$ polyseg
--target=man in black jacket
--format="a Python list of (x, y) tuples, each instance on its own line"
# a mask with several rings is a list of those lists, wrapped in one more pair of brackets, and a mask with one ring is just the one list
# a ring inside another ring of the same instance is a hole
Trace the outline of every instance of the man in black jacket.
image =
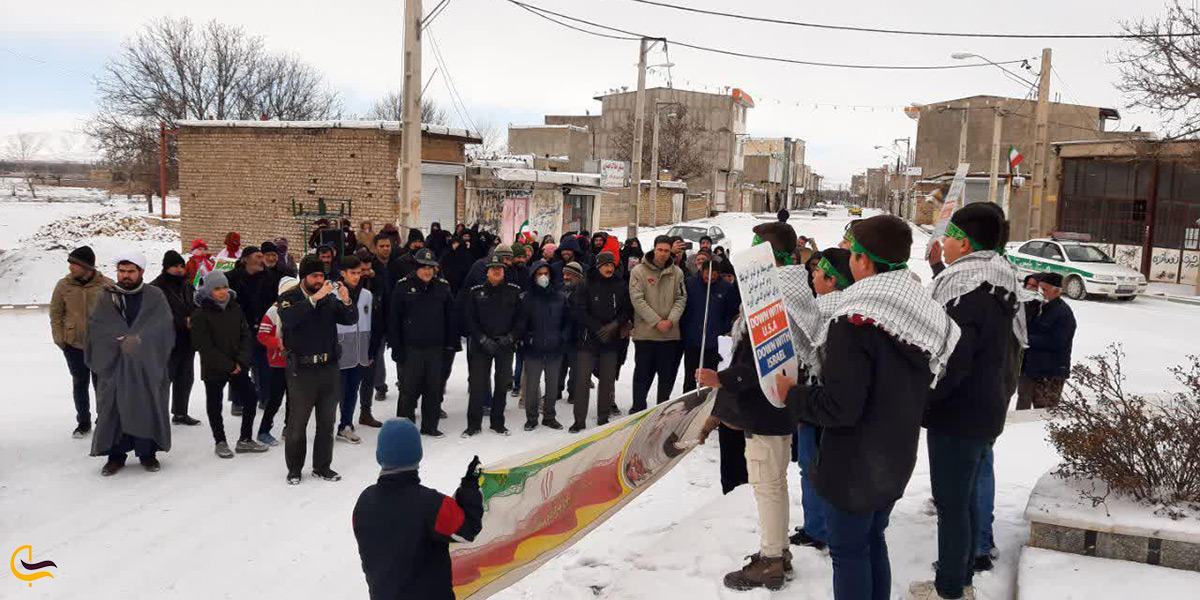
[[(370, 262), (372, 274), (368, 286), (384, 315), (390, 315), (390, 297), (398, 278), (392, 277), (388, 267), (392, 241), (390, 236), (379, 234), (374, 237), (374, 255)], [(385, 401), (387, 397), (386, 363), (384, 360), (386, 343), (381, 343), (377, 349), (371, 365), (364, 373), (364, 383), (361, 387), (360, 401), (369, 400), (368, 395), (374, 391), (375, 402)]]
[[(559, 396), (559, 381), (562, 374), (563, 357), (571, 340), (571, 318), (566, 295), (559, 287), (553, 277), (553, 271), (548, 264), (541, 262), (535, 266), (528, 291), (523, 296), (523, 327), (525, 334), (521, 342), (524, 354), (525, 384), (522, 388), (525, 394), (524, 403), (526, 414), (525, 431), (536, 430), (540, 411), (543, 417), (542, 425), (559, 431), (563, 428), (556, 418), (555, 406)], [(541, 402), (541, 385), (545, 373), (545, 402)]]
[(371, 600), (453, 600), (452, 565), (449, 550), (449, 543), (473, 541), (482, 528), (483, 508), (477, 457), (472, 460), (453, 499), (421, 484), (418, 471), (422, 453), (420, 436), (412, 422), (404, 419), (386, 421), (379, 434), (376, 458), (382, 469), (378, 481), (362, 492), (353, 510), (352, 523)]
[[(243, 313), (252, 335), (252, 370), (250, 374), (254, 382), (257, 397), (264, 401), (271, 397), (270, 390), (269, 362), (266, 348), (257, 341), (257, 330), (268, 308), (276, 302), (279, 277), (277, 272), (266, 269), (262, 252), (258, 248), (251, 246), (244, 249), (237, 268), (227, 274), (230, 289), (235, 292)], [(234, 400), (236, 408), (245, 410), (245, 403), (240, 392), (231, 391), (231, 396)]]
[(1028, 316), (1028, 348), (1025, 353), (1019, 385), (1017, 409), (1048, 408), (1056, 405), (1060, 399), (1063, 387), (1070, 373), (1072, 348), (1076, 327), (1076, 323), (1072, 310), (1061, 297), (1063, 278), (1059, 273), (1043, 273), (1038, 275), (1038, 282), (1045, 301), (1036, 312)]
[(616, 275), (617, 267), (613, 253), (603, 252), (597, 256), (597, 266), (591, 278), (582, 282), (570, 296), (571, 309), (575, 323), (576, 358), (575, 371), (589, 375), (576, 378), (576, 388), (574, 392), (574, 423), (568, 431), (575, 433), (585, 429), (589, 402), (591, 373), (597, 373), (597, 425), (606, 425), (615, 401), (615, 384), (619, 363), (620, 351), (632, 328), (633, 307), (630, 300), (628, 281)]
[(981, 471), (990, 463), (991, 446), (1003, 430), (1010, 391), (1006, 390), (1006, 368), (1015, 339), (1014, 319), (1018, 313), (1016, 294), (1020, 285), (1016, 270), (998, 251), (1007, 240), (1008, 226), (1000, 207), (991, 203), (972, 203), (953, 213), (941, 247), (948, 266), (935, 277), (931, 290), (934, 300), (943, 306), (962, 332), (944, 376), (931, 394), (925, 416), (932, 492), (938, 515), (938, 562), (934, 582), (917, 582), (912, 588), (914, 594), (949, 599), (962, 598), (972, 583), (980, 526), (974, 504)]
[(313, 453), (313, 475), (328, 481), (339, 481), (341, 476), (331, 469), (335, 414), (340, 401), (337, 324), (351, 325), (357, 322), (358, 314), (351, 302), (347, 288), (325, 280), (322, 262), (314, 255), (306, 255), (300, 265), (301, 284), (279, 298), (279, 314), (283, 330), (283, 343), (288, 353), (287, 383), (288, 387), (287, 428), (285, 448), (289, 484), (296, 485), (301, 482), (301, 473), (307, 454), (306, 426), (315, 408), (317, 422)]
[(856, 222), (846, 236), (851, 252), (850, 267), (856, 282), (847, 289), (825, 328), (814, 339), (824, 355), (819, 381), (794, 386), (790, 377), (777, 377), (777, 385), (800, 421), (824, 427), (813, 475), (814, 485), (825, 502), (829, 549), (833, 559), (833, 585), (835, 598), (880, 600), (890, 598), (891, 576), (884, 533), (895, 501), (902, 497), (916, 463), (921, 424), (932, 379), (941, 374), (957, 339), (959, 332), (944, 310), (906, 270), (913, 236), (908, 224), (894, 216), (882, 215)]
[(415, 273), (400, 280), (391, 294), (388, 335), (393, 359), (404, 368), (402, 397), (397, 407), (397, 416), (414, 420), (418, 399), (421, 399), (421, 434), (439, 438), (443, 436), (438, 427), (445, 381), (442, 375), (447, 348), (453, 350), (459, 346), (453, 296), (448, 282), (436, 277), (437, 261), (430, 249), (420, 249), (413, 255), (418, 267)]
[(179, 253), (173, 250), (168, 250), (163, 257), (163, 272), (150, 284), (162, 290), (173, 314), (176, 338), (168, 363), (168, 377), (171, 381), (172, 393), (171, 411), (172, 415), (172, 423), (192, 426), (199, 425), (200, 421), (188, 415), (188, 406), (190, 394), (194, 383), (194, 370), (195, 354), (190, 335), (190, 318), (196, 307), (194, 300), (194, 287), (186, 280), (185, 269), (185, 261)]
[(512, 374), (513, 354), (517, 343), (524, 335), (521, 305), (521, 288), (505, 281), (506, 263), (494, 253), (489, 261), (485, 282), (466, 291), (465, 306), (465, 330), (472, 351), (468, 352), (470, 397), (468, 411), (468, 425), (462, 437), (470, 437), (480, 433), (484, 406), (494, 368), (494, 381), (491, 386), (490, 428), (501, 435), (508, 435), (504, 420), (505, 402)]

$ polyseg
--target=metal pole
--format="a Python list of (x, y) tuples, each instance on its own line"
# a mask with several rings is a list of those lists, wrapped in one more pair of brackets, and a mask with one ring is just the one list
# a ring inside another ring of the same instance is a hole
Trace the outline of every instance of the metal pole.
[(167, 144), (165, 123), (160, 121), (160, 187), (161, 209), (162, 218), (166, 219), (166, 207), (167, 185), (166, 175), (167, 171), (166, 165), (167, 163)]
[[(700, 348), (699, 368), (704, 368), (704, 360), (706, 344), (707, 330), (707, 326), (709, 315), (709, 303), (711, 298), (712, 266), (713, 261), (711, 258), (706, 264), (709, 276), (706, 288), (706, 294), (702, 333), (702, 342)], [(691, 375), (695, 378), (695, 373)]]
[(658, 214), (658, 184), (659, 162), (660, 118), (660, 108), (663, 103), (655, 101), (652, 135), (650, 185), (649, 194), (649, 198), (651, 210), (651, 220), (650, 224), (653, 228), (658, 225), (657, 212)]
[(991, 168), (989, 184), (989, 202), (996, 203), (998, 191), (998, 182), (1000, 155), (1000, 149), (1002, 125), (1002, 111), (1000, 107), (996, 107), (994, 114), (992, 145)]
[(960, 129), (960, 135), (958, 157), (958, 164), (967, 162), (967, 144), (968, 124), (970, 105), (968, 101), (962, 111), (962, 117)]
[(421, 187), (420, 174), (421, 152), (420, 93), (421, 85), (421, 34), (422, 0), (405, 0), (403, 86), (401, 111), (402, 133), (401, 187), (397, 216), (401, 226), (411, 229), (420, 227), (420, 199)]
[(1052, 68), (1050, 48), (1045, 48), (1042, 53), (1041, 68), (1038, 91), (1038, 99), (1035, 117), (1035, 140), (1031, 191), (1027, 213), (1028, 240), (1036, 237), (1040, 231), (1041, 205), (1045, 193), (1046, 177), (1046, 163), (1048, 147), (1048, 129), (1050, 94), (1050, 79)]
[(637, 88), (635, 103), (634, 128), (634, 146), (632, 150), (632, 157), (631, 172), (632, 176), (629, 214), (630, 220), (627, 232), (627, 237), (636, 237), (638, 234), (640, 194), (640, 184), (642, 172), (642, 147), (644, 138), (646, 58), (649, 47), (650, 38), (641, 38), (639, 50)]

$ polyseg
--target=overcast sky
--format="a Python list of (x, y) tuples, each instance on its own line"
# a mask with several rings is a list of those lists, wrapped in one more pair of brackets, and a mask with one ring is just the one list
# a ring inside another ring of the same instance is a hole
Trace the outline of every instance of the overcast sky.
[[(94, 108), (92, 76), (100, 72), (107, 57), (146, 20), (163, 15), (222, 20), (263, 36), (271, 50), (292, 52), (323, 70), (353, 112), (363, 112), (374, 97), (400, 86), (403, 0), (282, 1), (224, 0), (184, 3), (141, 0), (42, 0), (35, 2), (0, 1), (0, 137), (20, 131), (74, 130)], [(808, 163), (835, 185), (890, 156), (872, 147), (915, 134), (915, 124), (896, 108), (983, 93), (1023, 97), (1027, 90), (992, 67), (929, 72), (866, 71), (797, 66), (710, 54), (675, 46), (668, 48), (675, 88), (700, 89), (728, 86), (744, 88), (758, 103), (748, 116), (748, 131), (755, 136), (794, 136), (808, 141)], [(426, 32), (424, 76), (428, 77), (436, 64), (431, 46), (435, 39), (448, 68), (437, 73), (427, 92), (449, 111), (453, 125), (473, 126), (541, 123), (542, 114), (599, 113), (596, 92), (636, 84), (637, 43), (587, 36), (541, 19), (504, 0), (449, 0), (449, 5)], [(1121, 109), (1120, 129), (1157, 129), (1157, 118), (1129, 110), (1114, 84), (1118, 71), (1111, 58), (1124, 42), (929, 38), (820, 31), (683, 13), (621, 0), (527, 0), (531, 4), (629, 30), (702, 45), (816, 61), (885, 64), (950, 64), (952, 51), (974, 52), (999, 61), (1039, 56), (1044, 45), (1054, 47), (1053, 94), (1062, 100)], [(667, 0), (705, 8), (824, 23), (928, 30), (1079, 33), (1117, 32), (1119, 21), (1161, 12), (1161, 0), (1013, 1), (985, 5), (961, 0), (862, 0), (844, 1), (754, 0)], [(443, 76), (447, 70), (466, 104), (463, 116), (453, 108)], [(647, 85), (666, 85), (666, 75), (652, 74)], [(659, 51), (650, 64), (668, 62)], [(425, 0), (426, 11), (437, 2)]]

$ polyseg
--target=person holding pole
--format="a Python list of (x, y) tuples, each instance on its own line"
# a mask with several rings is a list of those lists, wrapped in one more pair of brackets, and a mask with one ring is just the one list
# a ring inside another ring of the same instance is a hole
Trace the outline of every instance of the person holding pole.
[[(716, 344), (718, 336), (728, 334), (740, 306), (731, 290), (734, 286), (722, 280), (720, 269), (716, 267), (709, 250), (701, 250), (697, 255), (700, 264), (695, 275), (688, 277), (685, 283), (687, 299), (684, 311), (680, 321), (681, 336), (684, 349), (684, 374), (694, 374), (698, 368), (716, 369), (720, 362), (720, 356)], [(687, 392), (696, 388), (694, 377), (684, 377), (683, 391)]]

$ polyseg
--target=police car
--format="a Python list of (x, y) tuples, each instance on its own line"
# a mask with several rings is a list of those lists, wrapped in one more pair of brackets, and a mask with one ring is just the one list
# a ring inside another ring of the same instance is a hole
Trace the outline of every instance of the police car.
[(1128, 267), (1118, 264), (1097, 246), (1086, 243), (1091, 238), (1086, 234), (1056, 233), (1049, 238), (1042, 238), (1008, 244), (1007, 257), (1023, 275), (1032, 273), (1053, 272), (1062, 274), (1064, 278), (1063, 291), (1070, 298), (1079, 300), (1091, 295), (1113, 297), (1123, 300), (1131, 300), (1146, 291), (1147, 281), (1141, 273)]

